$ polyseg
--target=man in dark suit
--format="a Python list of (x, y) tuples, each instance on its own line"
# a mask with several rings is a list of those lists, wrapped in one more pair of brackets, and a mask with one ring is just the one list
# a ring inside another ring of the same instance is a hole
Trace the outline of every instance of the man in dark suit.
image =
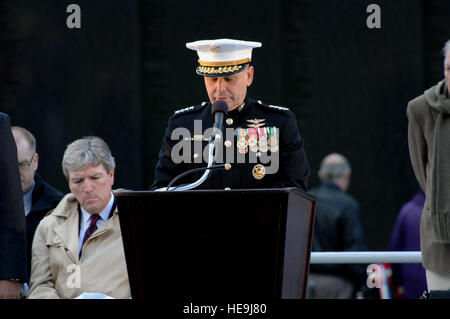
[[(299, 132), (295, 115), (288, 108), (276, 106), (250, 99), (247, 95), (247, 88), (253, 83), (254, 67), (250, 64), (252, 49), (260, 47), (262, 43), (227, 39), (197, 41), (185, 44), (188, 48), (197, 51), (199, 58), (196, 73), (203, 77), (209, 101), (179, 110), (169, 119), (165, 135), (161, 146), (152, 189), (166, 188), (173, 179), (180, 174), (193, 169), (201, 169), (207, 167), (209, 156), (209, 142), (214, 139), (216, 164), (225, 166), (225, 170), (212, 170), (209, 176), (198, 188), (215, 189), (297, 187), (306, 191), (309, 174), (309, 167), (304, 147), (304, 142)], [(222, 104), (225, 115), (223, 140), (218, 139), (213, 129), (215, 117), (212, 113), (215, 107)], [(174, 185), (189, 184), (198, 180), (205, 172), (201, 171), (179, 179)]]
[(23, 294), (23, 287), (20, 282), (25, 282), (27, 278), (26, 261), (26, 245), (25, 220), (17, 157), (17, 149), (12, 135), (9, 116), (0, 112), (0, 298), (21, 298)]
[(27, 262), (28, 278), (31, 273), (31, 251), (32, 243), (35, 231), (39, 223), (42, 219), (50, 210), (54, 209), (62, 198), (63, 194), (44, 181), (37, 172), (39, 161), (39, 157), (36, 151), (36, 140), (32, 133), (24, 128), (16, 126), (12, 126), (12, 131), (17, 148), (18, 160), (23, 197), (24, 209), (24, 213), (26, 217), (27, 243)]
[[(366, 251), (363, 227), (360, 217), (358, 202), (350, 195), (346, 193), (350, 183), (351, 173), (351, 168), (347, 159), (340, 154), (332, 153), (324, 158), (320, 166), (319, 175), (322, 184), (309, 192), (316, 197), (317, 201), (312, 247), (312, 251), (318, 252), (335, 251)], [(308, 298), (327, 299), (347, 299), (356, 297), (355, 293), (363, 290), (367, 276), (366, 271), (367, 265), (355, 264), (313, 264), (310, 268), (310, 273), (308, 281)]]

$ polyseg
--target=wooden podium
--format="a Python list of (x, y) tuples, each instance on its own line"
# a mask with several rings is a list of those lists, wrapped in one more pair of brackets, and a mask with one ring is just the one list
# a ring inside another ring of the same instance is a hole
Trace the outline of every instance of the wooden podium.
[(315, 198), (295, 188), (277, 189), (217, 190), (199, 190), (174, 192), (126, 191), (116, 195), (132, 297), (136, 299), (227, 298), (301, 299), (305, 297), (315, 209)]

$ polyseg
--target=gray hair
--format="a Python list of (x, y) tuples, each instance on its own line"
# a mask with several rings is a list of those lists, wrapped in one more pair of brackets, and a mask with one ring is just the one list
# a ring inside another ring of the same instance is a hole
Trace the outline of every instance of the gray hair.
[(20, 133), (24, 138), (27, 142), (29, 147), (29, 149), (34, 155), (36, 152), (36, 140), (32, 133), (30, 132), (26, 129), (22, 127), (16, 126), (12, 126), (11, 129), (13, 134), (16, 133)]
[(444, 65), (445, 63), (445, 59), (447, 55), (450, 50), (450, 40), (447, 40), (442, 51), (444, 58)]
[(63, 156), (62, 165), (63, 172), (67, 180), (69, 179), (68, 172), (80, 169), (88, 165), (97, 166), (102, 164), (105, 169), (108, 173), (115, 168), (115, 161), (107, 144), (99, 137), (93, 136), (89, 136), (76, 140), (67, 146)]
[(343, 176), (349, 172), (351, 172), (351, 167), (347, 159), (343, 155), (336, 153), (332, 153), (324, 158), (321, 163), (319, 173), (322, 178), (326, 180), (330, 180), (331, 181), (335, 179)]

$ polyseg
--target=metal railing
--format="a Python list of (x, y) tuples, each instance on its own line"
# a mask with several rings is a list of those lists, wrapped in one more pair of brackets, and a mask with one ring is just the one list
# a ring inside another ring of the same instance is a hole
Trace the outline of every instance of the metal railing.
[(310, 260), (310, 264), (360, 264), (393, 263), (422, 263), (422, 256), (420, 251), (416, 252), (406, 251), (365, 251), (351, 252), (347, 251), (345, 252), (311, 252)]

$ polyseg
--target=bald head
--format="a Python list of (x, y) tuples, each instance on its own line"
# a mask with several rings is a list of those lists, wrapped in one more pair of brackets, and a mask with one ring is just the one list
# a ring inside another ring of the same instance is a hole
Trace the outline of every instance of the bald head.
[(34, 136), (27, 130), (21, 127), (13, 126), (12, 129), (13, 136), (16, 143), (18, 156), (19, 169), (23, 194), (27, 193), (31, 188), (33, 184), (36, 171), (38, 167), (38, 155), (36, 152), (36, 142)]
[(36, 152), (36, 142), (35, 138), (29, 131), (24, 128), (17, 126), (12, 126), (11, 129), (15, 140), (17, 145), (17, 142), (23, 143), (25, 148), (32, 154)]
[(320, 167), (319, 173), (319, 178), (323, 181), (330, 181), (334, 183), (340, 187), (342, 191), (346, 191), (348, 187), (350, 182), (351, 168), (349, 163), (347, 159), (342, 155), (337, 153), (333, 153), (326, 156), (322, 161)]

